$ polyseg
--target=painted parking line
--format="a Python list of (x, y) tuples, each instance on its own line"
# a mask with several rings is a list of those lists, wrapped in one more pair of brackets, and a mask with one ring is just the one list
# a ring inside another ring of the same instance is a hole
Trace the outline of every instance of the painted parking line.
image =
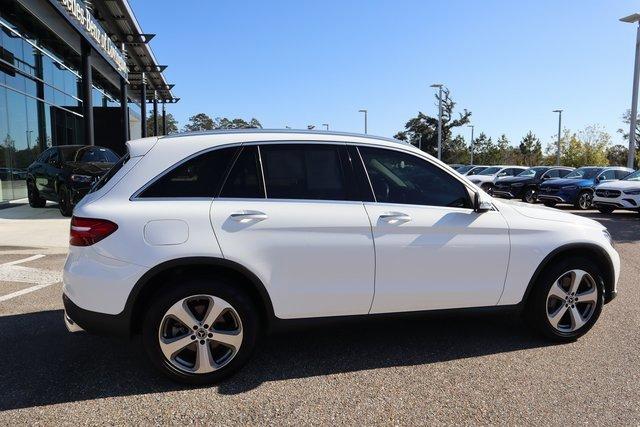
[(24, 289), (2, 296), (0, 296), (0, 302), (4, 302), (5, 301), (10, 300), (19, 296), (33, 292), (44, 288), (49, 286), (54, 283), (49, 283), (51, 284), (44, 284), (38, 285)]
[(27, 283), (35, 285), (6, 295), (0, 296), (0, 302), (6, 301), (44, 288), (62, 281), (62, 272), (29, 267), (18, 265), (19, 264), (43, 258), (46, 255), (38, 254), (22, 259), (0, 264), (0, 281)]
[(41, 254), (37, 254), (26, 258), (13, 261), (1, 264), (0, 265), (1, 266), (5, 266), (21, 264), (23, 263), (32, 261), (45, 257), (45, 255)]

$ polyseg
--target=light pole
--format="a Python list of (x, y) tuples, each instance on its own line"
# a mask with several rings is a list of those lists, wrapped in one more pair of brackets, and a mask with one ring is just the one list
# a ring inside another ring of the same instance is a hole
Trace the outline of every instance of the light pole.
[(438, 97), (439, 101), (438, 106), (438, 124), (437, 157), (439, 159), (441, 159), (442, 139), (442, 90), (443, 84), (432, 84), (430, 87), (439, 89), (439, 93)]
[(561, 109), (557, 109), (552, 111), (559, 114), (558, 119), (558, 127), (557, 146), (557, 165), (560, 166), (561, 150), (561, 122), (562, 114), (563, 110)]
[(474, 125), (469, 125), (467, 126), (471, 128), (471, 133), (470, 152), (470, 165), (473, 165), (473, 161), (474, 143)]
[(362, 110), (358, 110), (358, 112), (364, 113), (364, 133), (367, 134), (367, 128), (368, 110), (364, 109), (360, 109)]
[(636, 13), (620, 19), (620, 21), (627, 23), (638, 23), (635, 51), (634, 72), (632, 91), (632, 101), (630, 121), (629, 144), (627, 167), (633, 168), (635, 157), (635, 147), (636, 125), (637, 111), (638, 93), (638, 89), (640, 73), (640, 14)]
[(324, 123), (324, 124), (321, 125), (323, 126), (327, 129), (324, 130), (329, 131), (329, 124)]

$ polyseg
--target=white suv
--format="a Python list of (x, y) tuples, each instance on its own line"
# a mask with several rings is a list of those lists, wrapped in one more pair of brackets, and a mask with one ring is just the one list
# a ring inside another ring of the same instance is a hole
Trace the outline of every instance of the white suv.
[(640, 170), (631, 173), (620, 180), (605, 182), (596, 186), (592, 204), (601, 212), (606, 214), (611, 213), (616, 209), (633, 210), (640, 213)]
[(239, 369), (248, 359), (260, 335), (286, 320), (477, 307), (522, 307), (532, 325), (549, 338), (566, 342), (586, 333), (596, 321), (604, 304), (615, 297), (620, 264), (605, 227), (594, 221), (555, 210), (496, 201), (447, 166), (410, 145), (393, 140), (351, 134), (252, 130), (179, 135), (129, 141), (129, 154), (109, 172), (75, 208), (71, 226), (70, 251), (64, 270), (65, 319), (69, 328), (127, 336), (140, 333), (149, 358), (156, 367), (175, 380), (191, 383), (213, 383)]

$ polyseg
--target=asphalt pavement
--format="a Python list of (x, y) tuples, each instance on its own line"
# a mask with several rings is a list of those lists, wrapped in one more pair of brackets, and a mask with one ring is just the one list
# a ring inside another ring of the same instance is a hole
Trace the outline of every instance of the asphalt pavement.
[(394, 424), (546, 424), (639, 425), (640, 415), (640, 292), (637, 281), (640, 276), (640, 217), (632, 213), (601, 214), (594, 211), (582, 214), (608, 226), (623, 260), (618, 298), (606, 306), (596, 326), (577, 343), (552, 345), (528, 331), (517, 314), (432, 315), (332, 325), (279, 333), (263, 342), (248, 365), (236, 376), (215, 387), (186, 388), (159, 377), (147, 363), (136, 340), (129, 342), (66, 331), (62, 318), (60, 271), (64, 262), (65, 252), (45, 247), (12, 245), (0, 246), (0, 425), (64, 424), (165, 424), (190, 423), (223, 425)]

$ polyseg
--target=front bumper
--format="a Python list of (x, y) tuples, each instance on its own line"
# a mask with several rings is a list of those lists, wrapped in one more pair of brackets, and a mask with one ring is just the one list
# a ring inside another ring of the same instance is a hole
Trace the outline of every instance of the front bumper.
[(523, 197), (523, 186), (519, 187), (515, 187), (511, 186), (507, 187), (502, 187), (495, 185), (493, 191), (493, 195), (502, 198), (510, 199), (519, 198)]
[(594, 197), (593, 202), (592, 202), (594, 206), (608, 206), (617, 208), (621, 209), (636, 210), (640, 210), (640, 196), (627, 195), (623, 193), (615, 197), (608, 197), (598, 196), (597, 191)]
[(75, 332), (80, 330), (84, 330), (90, 333), (102, 335), (113, 336), (125, 338), (130, 336), (130, 320), (128, 315), (124, 314), (112, 315), (85, 310), (79, 307), (65, 294), (63, 294), (64, 316), (65, 324), (70, 332)]
[(562, 203), (573, 204), (577, 195), (577, 193), (563, 191), (562, 189), (552, 190), (541, 188), (537, 194), (537, 198), (542, 201), (548, 200), (553, 201), (558, 203)]

